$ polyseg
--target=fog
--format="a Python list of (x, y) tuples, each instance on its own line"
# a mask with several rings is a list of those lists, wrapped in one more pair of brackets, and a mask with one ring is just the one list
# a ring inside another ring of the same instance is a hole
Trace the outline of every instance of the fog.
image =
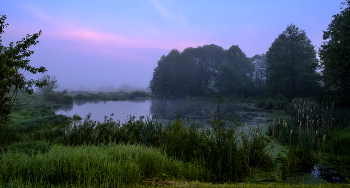
[[(195, 3), (187, 1), (107, 1), (103, 3), (79, 1), (74, 2), (68, 1), (64, 2), (38, 1), (31, 2), (6, 0), (1, 2), (1, 14), (6, 14), (8, 26), (2, 36), (4, 46), (8, 46), (9, 42), (20, 40), (28, 34), (33, 34), (42, 30), (42, 34), (39, 38), (40, 43), (30, 48), (35, 52), (30, 58), (31, 65), (38, 67), (43, 66), (47, 68), (48, 74), (56, 77), (60, 86), (58, 89), (97, 91), (105, 91), (146, 89), (149, 85), (154, 69), (162, 55), (166, 55), (173, 49), (183, 50), (188, 47), (196, 47), (214, 43), (226, 49), (233, 45), (238, 45), (248, 57), (266, 52), (273, 41), (289, 24), (293, 23), (305, 31), (317, 50), (322, 42), (322, 30), (326, 29), (331, 20), (332, 15), (338, 13), (342, 0), (330, 1), (296, 1), (272, 3), (259, 1), (247, 2), (226, 1), (220, 3), (199, 1)], [(28, 79), (35, 79), (44, 76), (37, 73), (37, 75), (26, 75)]]

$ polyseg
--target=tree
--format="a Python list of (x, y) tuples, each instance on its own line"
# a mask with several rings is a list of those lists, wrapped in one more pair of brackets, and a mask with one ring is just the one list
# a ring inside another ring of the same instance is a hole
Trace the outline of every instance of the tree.
[(194, 87), (194, 64), (193, 59), (189, 58), (191, 56), (192, 50), (190, 49), (185, 49), (182, 55), (178, 50), (174, 49), (169, 52), (168, 56), (162, 56), (158, 62), (158, 66), (154, 70), (153, 77), (150, 83), (150, 87), (152, 92), (155, 96), (169, 99), (180, 98), (184, 98), (188, 95), (191, 95)]
[(53, 90), (58, 88), (59, 86), (60, 85), (56, 82), (59, 81), (54, 77), (56, 76), (51, 77), (53, 76), (47, 74), (45, 75), (40, 79), (38, 80), (41, 82), (46, 82), (46, 85), (40, 88), (38, 88), (38, 89), (40, 93), (46, 95), (44, 94), (49, 94), (47, 93), (53, 92)]
[(222, 63), (218, 67), (218, 72), (215, 83), (215, 86), (220, 89), (222, 93), (228, 94), (232, 94), (236, 93), (240, 95), (244, 93), (248, 94), (248, 88), (251, 87), (252, 80), (251, 77), (254, 69), (252, 65), (250, 60), (246, 57), (245, 53), (240, 49), (238, 45), (234, 45), (224, 52), (224, 59)]
[(350, 105), (350, 73), (349, 75), (350, 69), (350, 0), (348, 0), (342, 4), (347, 6), (341, 12), (333, 16), (333, 18), (326, 31), (324, 31), (323, 38), (324, 41), (319, 50), (319, 55), (321, 60), (321, 64), (324, 70), (322, 71), (325, 81), (324, 81), (326, 86), (330, 91), (334, 91), (338, 97), (337, 101), (343, 104)]
[(266, 77), (266, 71), (267, 67), (266, 54), (259, 55), (257, 54), (251, 58), (252, 63), (254, 66), (254, 70), (253, 74), (252, 79), (255, 85), (255, 86), (259, 87), (263, 87), (265, 85)]
[(4, 32), (4, 28), (9, 25), (5, 22), (7, 17), (3, 14), (0, 19), (0, 86), (0, 133), (4, 126), (9, 120), (9, 114), (11, 113), (13, 105), (16, 99), (17, 91), (22, 89), (26, 91), (26, 93), (30, 94), (34, 93), (33, 92), (32, 86), (42, 87), (47, 83), (37, 80), (32, 80), (34, 79), (27, 80), (23, 74), (27, 71), (33, 74), (39, 73), (43, 73), (47, 71), (45, 67), (41, 67), (37, 68), (31, 66), (27, 58), (35, 52), (29, 50), (29, 46), (38, 44), (37, 38), (41, 35), (42, 31), (41, 30), (37, 33), (32, 35), (28, 35), (20, 41), (17, 41), (15, 45), (12, 41), (9, 45), (9, 47), (4, 47), (1, 43), (2, 41), (1, 36)]
[(224, 50), (222, 47), (212, 44), (210, 45), (205, 45), (201, 47), (197, 47), (194, 52), (193, 57), (195, 61), (196, 83), (196, 93), (200, 95), (204, 94), (206, 89), (209, 85), (210, 81), (212, 81), (214, 77), (217, 72), (217, 69), (218, 65), (222, 63), (223, 59)]
[(268, 65), (267, 70), (267, 76), (266, 87), (268, 92), (272, 95), (281, 94), (290, 100), (291, 100), (296, 96), (314, 94), (317, 90), (319, 86), (319, 76), (315, 69), (318, 65), (318, 62), (316, 58), (316, 52), (310, 40), (306, 35), (306, 32), (291, 24), (273, 42), (266, 55)]

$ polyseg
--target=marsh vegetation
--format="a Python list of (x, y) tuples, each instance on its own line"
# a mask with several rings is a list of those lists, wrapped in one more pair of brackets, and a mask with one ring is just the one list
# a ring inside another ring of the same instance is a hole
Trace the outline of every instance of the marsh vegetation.
[[(303, 176), (317, 168), (317, 178), (314, 177), (321, 186), (348, 186), (349, 179), (350, 155), (349, 64), (348, 47), (349, 31), (350, 1), (346, 1), (344, 10), (335, 16), (324, 35), (325, 41), (320, 50), (321, 64), (316, 57), (316, 52), (305, 32), (291, 23), (276, 39), (266, 53), (249, 58), (236, 44), (226, 50), (214, 44), (185, 49), (181, 52), (175, 49), (162, 56), (155, 69), (150, 84), (151, 94), (144, 91), (123, 92), (83, 92), (53, 91), (58, 88), (57, 79), (47, 74), (37, 80), (27, 80), (23, 73), (27, 71), (33, 74), (46, 72), (46, 67), (32, 68), (27, 58), (34, 53), (27, 48), (38, 43), (37, 38), (41, 35), (41, 31), (7, 47), (0, 45), (1, 68), (0, 87), (0, 150), (0, 187), (68, 187), (169, 186), (213, 186), (212, 184), (226, 183), (245, 186), (241, 183), (259, 183), (246, 186), (296, 186), (300, 184), (311, 183)], [(149, 109), (150, 115), (136, 117), (131, 113), (124, 121), (113, 119), (113, 112), (101, 120), (92, 119), (89, 112), (85, 116), (77, 114), (65, 115), (55, 114), (54, 110), (66, 105), (65, 109), (72, 109), (74, 105), (115, 101), (136, 101), (152, 99)], [(265, 115), (260, 117), (252, 115), (257, 108), (265, 113), (279, 113), (274, 117)], [(1, 16), (0, 35), (4, 32), (6, 16)], [(332, 183), (343, 183), (336, 185), (326, 184), (326, 180)], [(207, 103), (201, 107), (192, 104), (198, 104)], [(35, 93), (32, 86), (39, 87)]]

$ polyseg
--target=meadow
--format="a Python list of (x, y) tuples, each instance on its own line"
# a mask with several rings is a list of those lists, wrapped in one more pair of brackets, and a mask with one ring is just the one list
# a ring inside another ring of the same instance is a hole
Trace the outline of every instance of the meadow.
[[(212, 126), (208, 127), (195, 123), (182, 122), (179, 117), (169, 123), (163, 123), (154, 117), (138, 117), (130, 116), (126, 122), (113, 121), (112, 117), (107, 115), (102, 123), (91, 120), (89, 114), (81, 121), (77, 121), (79, 117), (71, 118), (61, 115), (56, 115), (51, 110), (53, 103), (35, 102), (26, 106), (19, 106), (11, 115), (11, 122), (2, 132), (0, 138), (1, 147), (0, 168), (0, 187), (77, 187), (156, 186), (189, 186), (212, 187), (239, 186), (243, 187), (276, 186), (305, 186), (288, 183), (285, 179), (296, 174), (305, 165), (312, 165), (321, 160), (327, 160), (345, 165), (349, 165), (349, 130), (345, 119), (339, 116), (340, 112), (347, 114), (345, 110), (338, 112), (334, 106), (317, 105), (316, 103), (297, 99), (285, 110), (293, 116), (288, 120), (275, 120), (267, 131), (266, 135), (261, 131), (263, 127), (253, 127), (237, 121), (225, 122), (224, 97), (216, 97), (208, 114), (208, 123)], [(280, 166), (272, 152), (276, 142), (285, 145), (288, 149), (288, 154), (278, 157), (284, 162)], [(255, 177), (257, 173), (264, 173), (264, 177), (257, 182)], [(336, 186), (346, 186), (349, 184), (340, 184)], [(331, 185), (323, 184), (325, 188)]]

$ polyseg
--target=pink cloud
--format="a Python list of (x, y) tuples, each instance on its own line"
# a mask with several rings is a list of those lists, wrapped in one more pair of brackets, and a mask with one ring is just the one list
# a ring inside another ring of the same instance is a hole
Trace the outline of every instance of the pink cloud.
[(176, 36), (172, 36), (172, 34), (160, 35), (161, 32), (155, 32), (155, 34), (147, 35), (140, 33), (132, 35), (124, 35), (102, 31), (89, 26), (82, 26), (71, 21), (61, 20), (50, 15), (31, 5), (26, 5), (25, 9), (30, 12), (43, 22), (46, 28), (43, 28), (43, 34), (41, 38), (46, 39), (51, 39), (66, 43), (69, 49), (72, 50), (87, 51), (91, 53), (102, 53), (113, 56), (140, 61), (151, 60), (147, 57), (140, 57), (136, 54), (126, 54), (127, 49), (139, 49), (143, 48), (150, 49), (157, 49), (170, 50), (175, 48), (179, 50), (182, 50), (188, 47), (196, 47), (201, 45), (208, 44), (205, 41), (201, 40), (190, 39), (190, 40)]

